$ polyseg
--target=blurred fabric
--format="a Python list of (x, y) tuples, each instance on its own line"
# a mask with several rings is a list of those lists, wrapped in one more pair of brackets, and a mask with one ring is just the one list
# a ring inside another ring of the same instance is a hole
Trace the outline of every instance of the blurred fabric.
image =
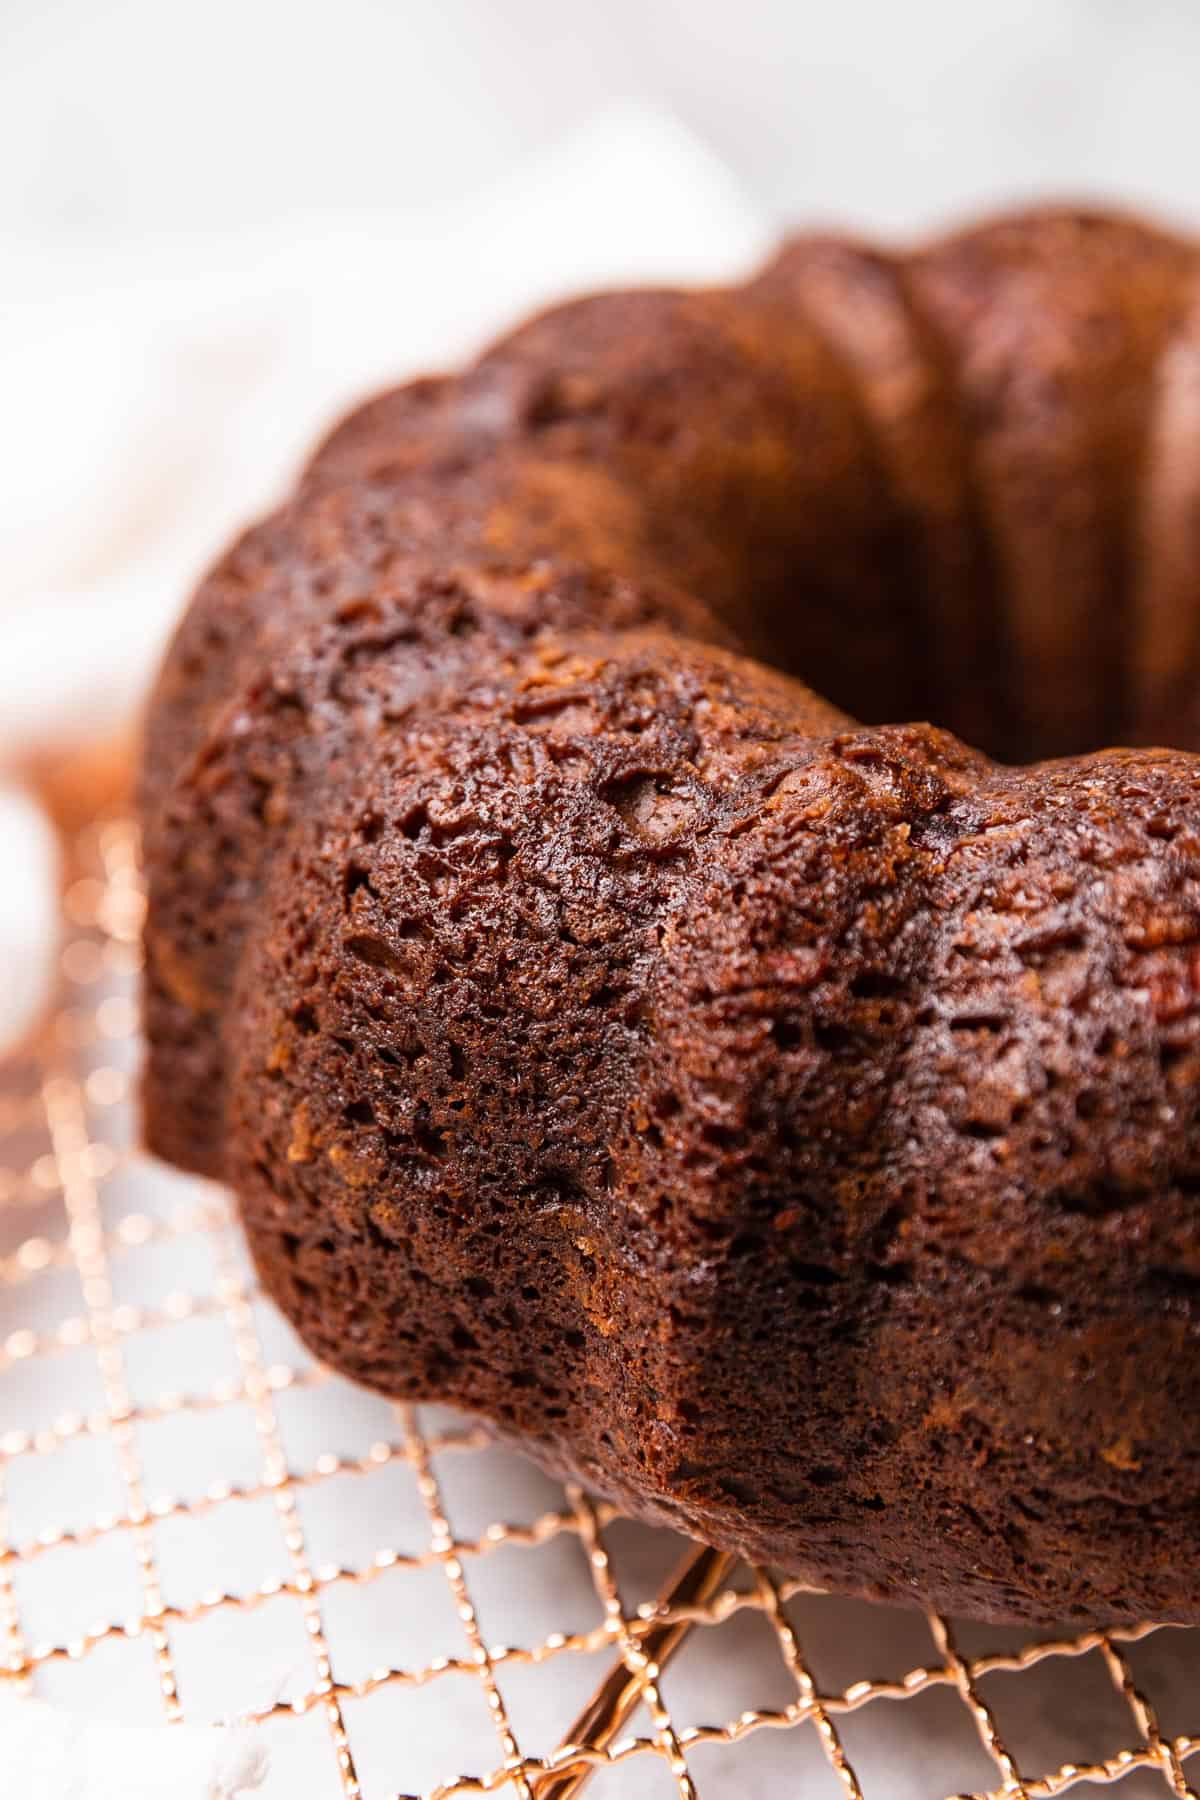
[(30, 248), (10, 261), (12, 304), (0, 348), (0, 388), (16, 426), (2, 440), (0, 542), (9, 599), (0, 713), (0, 752), (22, 741), (108, 728), (129, 707), (194, 576), (235, 528), (276, 499), (317, 432), (370, 387), (456, 360), (537, 303), (589, 285), (626, 280), (699, 279), (733, 273), (766, 244), (766, 227), (719, 162), (668, 116), (628, 106), (601, 114), (435, 219), (424, 213), (356, 211), (116, 249), (91, 242)]
[(159, 0), (5, 0), (0, 9), (0, 229), (41, 237), (52, 228), (113, 242), (289, 219), (311, 212), (423, 207), (436, 219), (521, 156), (542, 150), (614, 98), (666, 107), (717, 151), (775, 218), (830, 216), (907, 231), (980, 202), (1054, 188), (1102, 191), (1193, 213), (1200, 13), (1191, 0), (998, 0), (980, 7), (943, 0), (848, 0), (825, 6), (792, 0), (504, 0), (207, 0), (204, 6), (163, 5)]
[(1103, 193), (1194, 218), (1200, 10), (1182, 0), (1001, 0), (985, 10), (926, 0), (898, 8), (873, 0), (820, 9), (778, 0), (579, 3), (394, 0), (212, 0), (203, 8), (163, 7), (154, 0), (4, 0), (0, 7), (0, 385), (8, 427), (1, 442), (0, 758), (30, 739), (85, 734), (127, 712), (186, 587), (236, 523), (271, 503), (317, 428), (364, 388), (458, 356), (538, 300), (601, 281), (714, 276), (736, 270), (788, 220), (838, 219), (887, 232), (915, 233), (980, 205), (1048, 193)]
[(266, 1751), (248, 1732), (177, 1726), (169, 1730), (109, 1725), (0, 1691), (0, 1730), (5, 1748), (5, 1761), (0, 1770), (0, 1793), (17, 1800), (17, 1787), (8, 1787), (4, 1768), (11, 1770), (22, 1794), (41, 1800), (169, 1800), (236, 1800), (260, 1788), (267, 1769)]

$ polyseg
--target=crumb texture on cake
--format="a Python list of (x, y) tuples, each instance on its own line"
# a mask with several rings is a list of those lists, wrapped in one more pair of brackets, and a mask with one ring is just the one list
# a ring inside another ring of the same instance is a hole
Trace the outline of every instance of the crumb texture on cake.
[(739, 289), (603, 294), (537, 316), (466, 369), (378, 396), (332, 432), (279, 512), (244, 534), (205, 580), (180, 626), (149, 707), (142, 787), (147, 872), (145, 1133), (159, 1154), (236, 1188), (262, 1281), (324, 1360), (387, 1394), (458, 1401), (625, 1507), (831, 1586), (1014, 1620), (1200, 1619), (1200, 266), (1194, 245), (1129, 217), (1058, 210), (998, 219), (903, 256), (837, 237), (801, 236)]

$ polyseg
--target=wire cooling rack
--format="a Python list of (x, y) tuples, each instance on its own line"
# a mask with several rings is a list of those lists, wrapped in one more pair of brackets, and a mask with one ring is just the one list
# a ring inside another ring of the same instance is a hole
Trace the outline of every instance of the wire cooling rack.
[(1193, 1795), (1184, 1765), (1200, 1750), (1200, 1632), (1152, 1627), (1040, 1638), (836, 1599), (631, 1523), (581, 1492), (551, 1483), (469, 1421), (438, 1408), (391, 1407), (319, 1368), (256, 1289), (227, 1196), (155, 1165), (137, 1152), (129, 1097), (138, 1055), (135, 995), (141, 910), (133, 829), (119, 820), (90, 829), (74, 847), (64, 901), (61, 1001), (33, 1051), (0, 1067), (0, 1670), (12, 1684), (76, 1712), (139, 1722), (241, 1720), (260, 1725), (272, 1768), (263, 1793), (310, 1799), (443, 1800), (468, 1793), (562, 1800), (583, 1790), (615, 1800), (806, 1796), (926, 1800), (948, 1795), (1041, 1797), (1120, 1784), (1122, 1796)]

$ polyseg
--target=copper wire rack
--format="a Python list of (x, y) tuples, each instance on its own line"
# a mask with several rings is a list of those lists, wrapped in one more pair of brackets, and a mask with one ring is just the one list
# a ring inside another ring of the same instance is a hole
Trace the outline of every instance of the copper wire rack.
[(552, 1800), (574, 1796), (834, 1797), (1043, 1796), (1121, 1785), (1122, 1796), (1193, 1795), (1185, 1766), (1200, 1749), (1200, 1632), (1158, 1627), (1037, 1636), (835, 1598), (631, 1522), (583, 1492), (552, 1483), (468, 1420), (436, 1407), (391, 1407), (320, 1368), (256, 1289), (227, 1195), (155, 1165), (138, 1151), (130, 1099), (138, 1055), (135, 997), (142, 907), (133, 828), (119, 820), (90, 827), (72, 847), (64, 894), (60, 1001), (32, 1049), (0, 1066), (0, 1670), (12, 1685), (73, 1711), (138, 1722), (242, 1720), (261, 1726), (272, 1765), (265, 1793), (395, 1800), (489, 1793)]

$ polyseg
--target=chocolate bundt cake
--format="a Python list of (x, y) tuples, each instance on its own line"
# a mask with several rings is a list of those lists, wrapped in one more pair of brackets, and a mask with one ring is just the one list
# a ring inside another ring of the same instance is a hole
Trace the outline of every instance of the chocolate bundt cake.
[(1016, 1620), (1200, 1617), (1200, 249), (1129, 218), (1052, 211), (993, 222), (900, 257), (836, 238), (802, 237), (741, 288), (601, 295), (538, 316), (460, 375), (419, 381), (365, 404), (321, 446), (283, 509), (242, 537), (201, 587), (168, 655), (149, 713), (143, 795), (148, 884), (146, 1134), (158, 1153), (236, 1188), (261, 1279), (321, 1358), (386, 1394), (459, 1401), (626, 1508), (833, 1586)]

